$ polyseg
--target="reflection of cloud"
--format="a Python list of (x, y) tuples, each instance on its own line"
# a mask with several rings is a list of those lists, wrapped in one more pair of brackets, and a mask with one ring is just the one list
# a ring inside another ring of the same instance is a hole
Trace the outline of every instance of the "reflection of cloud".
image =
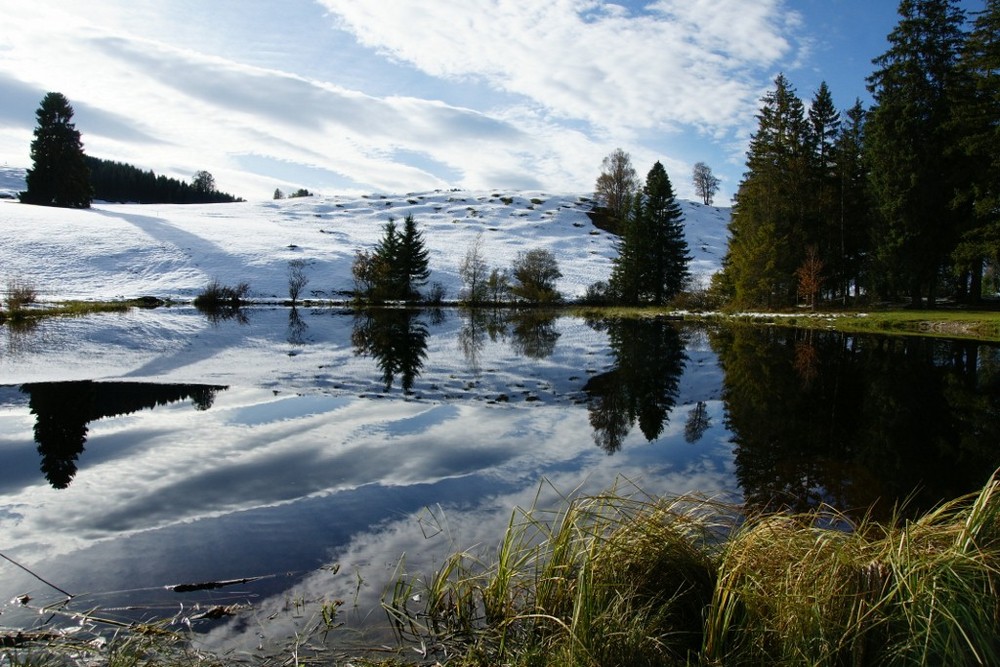
[[(426, 582), (451, 554), (465, 551), (489, 564), (513, 515), (520, 522), (524, 512), (537, 508), (536, 519), (552, 518), (551, 510), (561, 509), (568, 495), (599, 494), (615, 487), (622, 493), (675, 495), (697, 488), (707, 495), (731, 493), (730, 470), (707, 457), (652, 477), (641, 464), (610, 466), (610, 459), (601, 456), (598, 465), (588, 468), (587, 479), (581, 479), (578, 472), (554, 471), (539, 482), (537, 478), (520, 480), (513, 490), (484, 495), (471, 505), (431, 505), (356, 535), (349, 544), (329, 555), (329, 564), (340, 565), (337, 573), (326, 567), (315, 570), (286, 592), (257, 602), (256, 617), (269, 619), (248, 632), (245, 624), (237, 620), (211, 631), (203, 640), (213, 650), (240, 650), (254, 647), (263, 635), (266, 641), (280, 642), (315, 619), (322, 602), (339, 598), (348, 602), (342, 610), (343, 618), (354, 627), (365, 626), (381, 642), (389, 639), (385, 617), (377, 611), (384, 594), (391, 589), (397, 569), (418, 582), (416, 592), (423, 593), (419, 581)], [(285, 611), (288, 597), (309, 601), (297, 619)], [(728, 449), (727, 442), (718, 441), (713, 457)], [(337, 643), (341, 638), (334, 634), (330, 643)], [(357, 575), (364, 581), (359, 588)], [(419, 601), (411, 606), (420, 609)]]

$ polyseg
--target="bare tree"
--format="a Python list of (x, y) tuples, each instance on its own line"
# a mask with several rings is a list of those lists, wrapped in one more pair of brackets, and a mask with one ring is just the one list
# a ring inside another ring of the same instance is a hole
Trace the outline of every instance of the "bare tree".
[(488, 271), (488, 267), (483, 256), (483, 235), (480, 231), (470, 245), (459, 267), (459, 274), (466, 288), (465, 300), (469, 303), (474, 305), (485, 301), (488, 294), (486, 282)]
[(699, 162), (694, 165), (692, 178), (696, 193), (702, 200), (705, 205), (712, 205), (715, 194), (718, 192), (720, 181), (712, 172), (709, 166), (703, 162)]
[(630, 155), (620, 148), (616, 149), (602, 160), (601, 173), (596, 180), (595, 189), (595, 197), (608, 208), (616, 219), (620, 221), (626, 219), (631, 206), (631, 200), (641, 186), (636, 171), (632, 165)]
[(293, 305), (297, 302), (303, 288), (308, 284), (309, 280), (305, 273), (307, 262), (302, 259), (294, 259), (289, 261), (288, 266), (288, 290), (290, 299)]

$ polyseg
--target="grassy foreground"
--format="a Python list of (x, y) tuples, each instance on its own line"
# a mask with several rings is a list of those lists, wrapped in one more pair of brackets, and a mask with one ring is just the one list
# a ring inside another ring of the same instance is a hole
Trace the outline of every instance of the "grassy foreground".
[(885, 525), (866, 520), (854, 525), (834, 512), (743, 517), (732, 507), (702, 498), (661, 499), (610, 494), (573, 500), (555, 517), (532, 511), (515, 512), (495, 554), (487, 560), (458, 552), (425, 580), (402, 575), (384, 602), (403, 639), (422, 644), (449, 665), (977, 665), (1000, 665), (1000, 481), (994, 476), (978, 494), (952, 501), (918, 519)]
[(979, 492), (947, 503), (917, 519), (883, 523), (865, 520), (855, 524), (833, 511), (745, 516), (734, 506), (701, 497), (656, 498), (615, 488), (605, 494), (568, 499), (558, 511), (516, 510), (494, 554), (484, 559), (466, 551), (452, 555), (428, 578), (400, 574), (382, 601), (403, 642), (420, 650), (416, 661), (299, 652), (299, 645), (269, 656), (205, 654), (191, 647), (190, 636), (147, 625), (123, 626), (107, 643), (83, 642), (71, 634), (35, 632), (0, 635), (0, 665), (144, 667), (214, 667), (241, 663), (253, 667), (344, 665), (389, 667), (409, 664), (453, 666), (738, 666), (995, 665), (1000, 663), (1000, 481), (997, 472)]

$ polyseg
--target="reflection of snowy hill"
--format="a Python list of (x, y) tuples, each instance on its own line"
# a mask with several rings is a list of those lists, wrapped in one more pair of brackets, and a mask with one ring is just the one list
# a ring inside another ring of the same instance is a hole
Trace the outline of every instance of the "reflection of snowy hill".
[[(480, 233), (488, 264), (507, 269), (520, 251), (544, 247), (554, 252), (563, 275), (557, 286), (568, 298), (582, 295), (589, 284), (609, 278), (616, 237), (595, 228), (586, 213), (593, 205), (589, 197), (538, 192), (438, 191), (403, 195), (324, 196), (218, 205), (130, 205), (95, 203), (91, 210), (53, 209), (0, 201), (0, 265), (6, 275), (31, 280), (45, 299), (134, 297), (142, 295), (190, 299), (213, 278), (228, 284), (247, 281), (256, 299), (284, 298), (287, 294), (287, 265), (291, 259), (307, 260), (310, 283), (305, 291), (316, 296), (333, 296), (352, 287), (350, 269), (355, 250), (374, 247), (387, 220), (413, 214), (430, 252), (431, 282), (440, 282), (450, 300), (456, 298), (462, 285), (457, 270), (469, 246)], [(692, 260), (691, 274), (702, 281), (719, 269), (725, 249), (729, 210), (684, 201), (682, 205)], [(0, 168), (0, 194), (14, 195), (23, 188), (23, 170)]]

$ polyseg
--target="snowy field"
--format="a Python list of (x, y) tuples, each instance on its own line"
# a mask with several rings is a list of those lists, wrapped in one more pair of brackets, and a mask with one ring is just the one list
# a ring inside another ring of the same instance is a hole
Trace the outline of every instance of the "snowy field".
[[(541, 192), (453, 191), (355, 196), (325, 196), (206, 205), (140, 205), (95, 203), (88, 211), (21, 205), (12, 197), (24, 187), (24, 170), (0, 166), (0, 170), (0, 224), (0, 279), (28, 279), (44, 301), (75, 299), (100, 300), (147, 296), (190, 301), (213, 279), (229, 285), (247, 281), (256, 300), (287, 299), (288, 262), (295, 259), (306, 261), (309, 281), (303, 296), (337, 299), (353, 287), (350, 270), (355, 251), (375, 247), (390, 216), (400, 222), (408, 213), (414, 216), (430, 254), (431, 282), (443, 285), (446, 299), (457, 299), (462, 286), (457, 269), (478, 235), (482, 234), (483, 252), (490, 267), (509, 268), (519, 252), (543, 247), (553, 252), (563, 275), (556, 286), (568, 298), (582, 296), (589, 284), (608, 278), (615, 253), (615, 237), (594, 227), (587, 215), (593, 204), (589, 194), (556, 194)], [(730, 210), (682, 200), (686, 233), (692, 258), (691, 274), (703, 283), (719, 268), (725, 248)]]

